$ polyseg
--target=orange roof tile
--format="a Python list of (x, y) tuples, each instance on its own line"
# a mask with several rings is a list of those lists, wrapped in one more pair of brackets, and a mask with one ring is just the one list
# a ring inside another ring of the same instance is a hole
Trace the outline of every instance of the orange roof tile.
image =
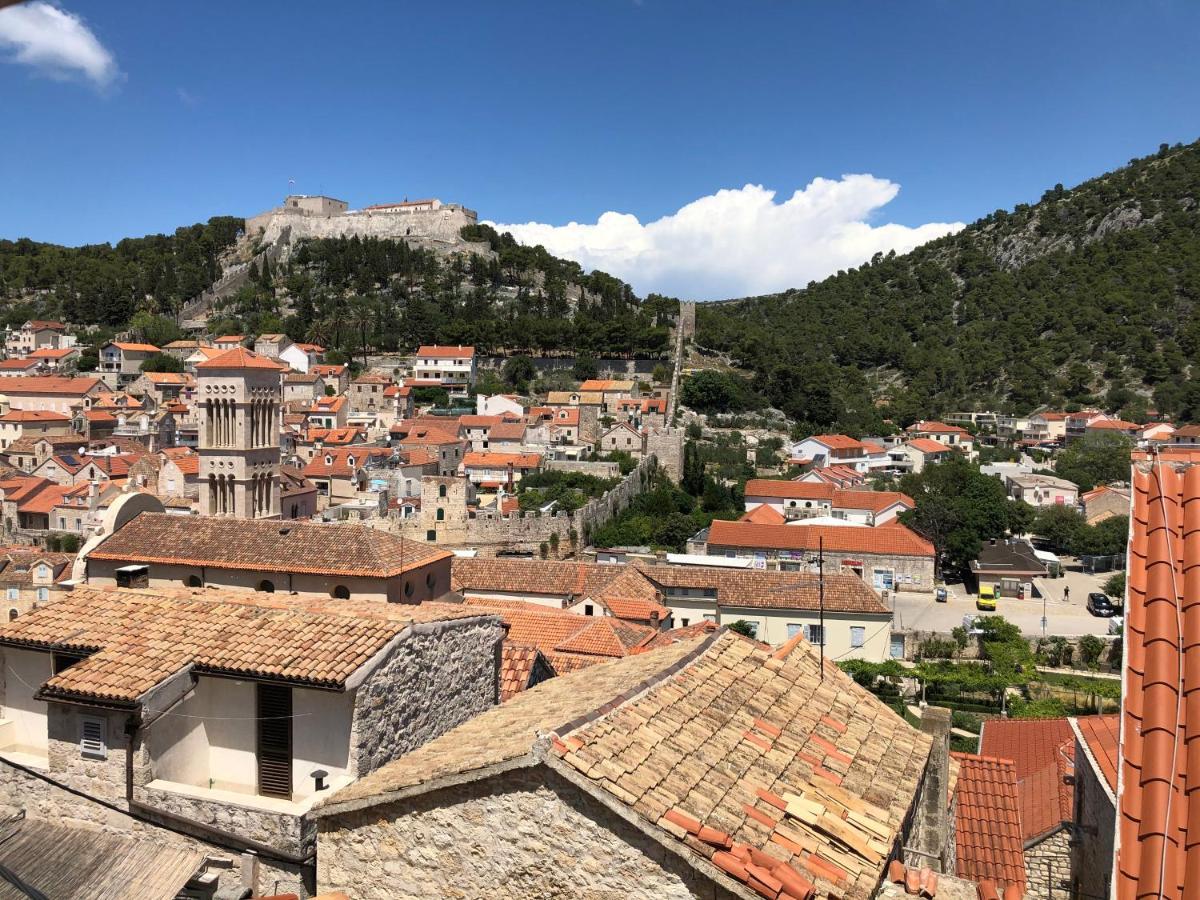
[(474, 468), (506, 468), (510, 466), (516, 469), (539, 469), (542, 463), (542, 458), (540, 454), (534, 453), (471, 452), (464, 455), (463, 467), (467, 469)]
[(906, 446), (911, 447), (925, 454), (936, 454), (953, 452), (951, 448), (932, 439), (926, 438), (915, 438), (906, 442)]
[(980, 752), (986, 756), (1013, 760), (1018, 780), (1023, 838), (1033, 840), (1073, 819), (1073, 793), (1065, 779), (1073, 771), (1074, 749), (1074, 733), (1066, 717), (1053, 719), (993, 719), (985, 721), (981, 737)]
[(1004, 885), (1017, 885), (1023, 892), (1026, 884), (1026, 871), (1021, 823), (1018, 811), (1016, 767), (1012, 760), (964, 753), (953, 753), (951, 757), (959, 763), (959, 774), (956, 786), (957, 804), (955, 824), (956, 875), (976, 881), (989, 878)]
[(127, 342), (121, 342), (113, 341), (113, 345), (124, 351), (131, 352), (159, 353), (162, 351), (157, 346), (145, 343)]
[(817, 442), (830, 449), (837, 450), (842, 450), (863, 449), (864, 446), (862, 442), (846, 435), (838, 434), (824, 434), (820, 435), (814, 435), (807, 439)]
[(787, 550), (815, 550), (822, 537), (826, 551), (872, 553), (932, 557), (934, 553), (933, 545), (903, 525), (891, 524), (875, 528), (861, 527), (798, 525), (762, 525), (746, 522), (714, 520), (710, 526), (707, 543), (711, 547)]
[(459, 359), (472, 358), (475, 354), (475, 348), (471, 346), (456, 346), (422, 345), (417, 352), (417, 357), (454, 358)]
[(1200, 684), (1200, 505), (1200, 469), (1197, 454), (1152, 456), (1134, 455), (1131, 536), (1128, 553), (1120, 771), (1118, 798), (1117, 875), (1113, 891), (1117, 900), (1156, 896), (1187, 897), (1194, 891), (1184, 885), (1200, 871), (1200, 826), (1189, 812), (1188, 798), (1194, 793), (1200, 765), (1200, 713), (1194, 704)]
[(36, 360), (28, 358), (23, 359), (19, 358), (11, 358), (0, 361), (0, 371), (29, 371), (34, 369), (38, 366)]
[(757, 505), (739, 517), (739, 521), (752, 522), (758, 524), (786, 524), (786, 519), (783, 514), (768, 504), (763, 503)]
[(1117, 770), (1119, 762), (1119, 746), (1118, 742), (1120, 722), (1120, 715), (1097, 715), (1080, 717), (1074, 720), (1083, 743), (1095, 761), (1102, 776), (1110, 789), (1115, 793), (1117, 786)]
[(240, 369), (257, 368), (283, 370), (287, 367), (243, 347), (238, 347), (226, 351), (196, 364), (198, 370)]
[(70, 422), (70, 416), (49, 410), (24, 410), (14, 409), (0, 416), (0, 422), (11, 423), (40, 422), (44, 423), (53, 422)]
[(540, 663), (546, 673), (554, 672), (536, 647), (517, 645), (505, 642), (502, 648), (499, 677), (500, 700), (504, 702), (529, 687), (531, 679), (535, 676)]
[(22, 377), (0, 377), (0, 393), (13, 395), (28, 394), (58, 394), (81, 397), (100, 385), (104, 392), (110, 391), (99, 378), (76, 376), (26, 376)]

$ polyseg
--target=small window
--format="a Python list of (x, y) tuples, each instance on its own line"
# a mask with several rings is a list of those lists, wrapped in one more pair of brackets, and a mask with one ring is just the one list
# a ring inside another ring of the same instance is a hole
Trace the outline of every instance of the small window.
[(680, 627), (688, 627), (690, 619), (686, 618), (681, 618), (680, 623)]
[(585, 604), (584, 611), (585, 616), (594, 616), (594, 608), (592, 604)]
[(80, 722), (80, 750), (82, 755), (89, 758), (102, 759), (107, 759), (107, 749), (105, 737), (105, 719), (90, 717), (83, 717)]
[(404, 585), (403, 593), (406, 598), (411, 598), (413, 594), (413, 587), (411, 581), (406, 581)]
[(263, 580), (259, 582), (256, 590), (260, 592), (271, 593), (275, 592), (275, 585), (269, 580)]
[(348, 600), (350, 597), (350, 591), (345, 585), (336, 585), (331, 593), (331, 596), (336, 599)]
[(432, 591), (435, 587), (436, 583), (436, 579), (435, 575), (431, 572), (426, 575), (426, 582), (427, 588)]
[(194, 574), (187, 577), (186, 584), (189, 587), (197, 588), (203, 586), (203, 582), (199, 576)]
[(445, 520), (445, 510), (439, 507), (436, 511), (436, 520), (440, 522)]
[(787, 636), (789, 640), (794, 638), (800, 632), (803, 627), (802, 624), (796, 623), (790, 623), (786, 625), (787, 631)]
[(15, 601), (19, 599), (19, 588), (11, 586), (7, 588), (7, 599), (11, 601)]
[(850, 630), (851, 644), (851, 648), (863, 648), (865, 640), (865, 627), (861, 626), (851, 626)]
[(15, 608), (10, 608), (8, 616), (9, 616), (9, 621), (15, 620), (18, 616), (18, 610)]
[(443, 484), (439, 486), (439, 497), (444, 499), (447, 495), (447, 486)]
[(808, 641), (815, 645), (822, 645), (825, 643), (824, 638), (824, 627), (820, 625), (807, 625), (805, 628)]
[(426, 542), (436, 542), (437, 534), (436, 530), (427, 530), (426, 535)]
[(49, 599), (49, 589), (45, 586), (37, 588), (37, 602), (47, 602)]

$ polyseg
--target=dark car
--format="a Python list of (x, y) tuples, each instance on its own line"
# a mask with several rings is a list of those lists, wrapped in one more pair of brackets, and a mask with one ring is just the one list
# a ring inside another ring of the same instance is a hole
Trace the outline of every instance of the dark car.
[(1091, 615), (1102, 617), (1111, 617), (1116, 614), (1116, 609), (1111, 599), (1103, 593), (1097, 592), (1093, 592), (1088, 595), (1086, 607)]

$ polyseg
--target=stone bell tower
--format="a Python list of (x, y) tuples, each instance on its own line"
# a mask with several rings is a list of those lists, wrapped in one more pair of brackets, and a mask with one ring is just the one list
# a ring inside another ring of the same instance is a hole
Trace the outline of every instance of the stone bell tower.
[(244, 348), (237, 348), (197, 364), (197, 411), (200, 424), (199, 441), (200, 511), (202, 515), (244, 518), (280, 518), (280, 414), (282, 398), (281, 375), (285, 367)]

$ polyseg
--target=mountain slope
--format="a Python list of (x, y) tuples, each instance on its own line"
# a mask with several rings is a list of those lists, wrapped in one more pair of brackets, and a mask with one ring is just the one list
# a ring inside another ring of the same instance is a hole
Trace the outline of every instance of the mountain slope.
[(940, 239), (902, 256), (879, 256), (861, 267), (783, 294), (699, 306), (697, 345), (724, 352), (755, 373), (755, 388), (774, 404), (807, 424), (873, 431), (885, 413), (902, 423), (957, 407), (1003, 407), (1022, 413), (1044, 403), (1097, 403), (1138, 417), (1150, 404), (1167, 413), (1200, 419), (1200, 369), (1192, 370), (1200, 345), (1200, 143), (1169, 148), (1067, 191), (1056, 185), (1036, 204), (997, 211), (955, 235)]

